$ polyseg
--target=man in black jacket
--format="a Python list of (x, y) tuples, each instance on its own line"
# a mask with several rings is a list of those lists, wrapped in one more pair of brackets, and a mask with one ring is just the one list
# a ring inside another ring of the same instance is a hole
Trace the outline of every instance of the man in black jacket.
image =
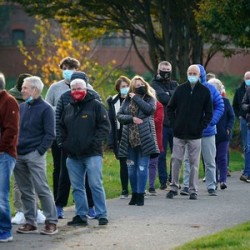
[(202, 131), (205, 129), (211, 120), (213, 115), (213, 110), (211, 97), (209, 89), (204, 86), (199, 82), (200, 72), (200, 68), (196, 65), (191, 65), (188, 69), (187, 73), (188, 81), (179, 86), (174, 93), (168, 105), (167, 110), (171, 126), (172, 126), (174, 138), (173, 139), (172, 168), (172, 180), (171, 189), (167, 194), (167, 198), (171, 199), (178, 194), (179, 180), (179, 174), (184, 156), (186, 145), (190, 164), (190, 170), (189, 187), (190, 199), (195, 200), (197, 199), (198, 169), (200, 160)]
[(103, 105), (96, 99), (94, 95), (87, 90), (86, 82), (81, 79), (75, 79), (70, 83), (72, 100), (69, 105), (66, 106), (62, 115), (57, 136), (58, 146), (62, 148), (68, 155), (66, 164), (72, 187), (76, 210), (76, 216), (67, 224), (72, 226), (79, 225), (85, 226), (89, 223), (87, 222), (88, 206), (85, 187), (85, 175), (88, 174), (89, 185), (91, 189), (96, 211), (96, 217), (99, 221), (99, 225), (106, 225), (108, 222), (107, 215), (107, 211), (105, 199), (105, 193), (102, 182), (102, 144), (109, 134), (110, 126), (108, 115)]
[[(167, 150), (167, 144), (169, 143), (171, 153), (173, 148), (173, 133), (169, 123), (169, 119), (167, 113), (167, 106), (171, 97), (173, 94), (178, 84), (176, 81), (171, 80), (171, 76), (172, 66), (169, 62), (165, 61), (161, 61), (158, 66), (157, 75), (152, 79), (151, 86), (155, 89), (158, 101), (164, 106), (164, 111), (163, 134), (163, 152), (160, 153), (158, 161), (158, 173), (160, 184), (160, 189), (167, 189), (167, 183), (168, 177), (167, 170), (166, 158)], [(171, 176), (171, 165), (170, 167), (170, 174)]]

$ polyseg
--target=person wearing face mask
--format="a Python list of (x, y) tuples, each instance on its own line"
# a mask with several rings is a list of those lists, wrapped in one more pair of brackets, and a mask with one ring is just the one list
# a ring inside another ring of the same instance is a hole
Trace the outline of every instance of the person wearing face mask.
[(115, 85), (115, 89), (118, 93), (117, 95), (111, 96), (107, 98), (108, 110), (109, 118), (111, 125), (111, 131), (108, 138), (108, 147), (112, 149), (114, 153), (116, 158), (119, 160), (120, 164), (120, 178), (122, 189), (122, 191), (120, 197), (122, 199), (127, 198), (129, 193), (128, 190), (128, 171), (126, 163), (126, 157), (123, 157), (119, 158), (118, 155), (119, 143), (121, 139), (122, 129), (122, 124), (120, 124), (116, 117), (117, 114), (122, 103), (127, 95), (128, 91), (129, 91), (130, 81), (127, 77), (123, 76), (121, 76), (116, 80)]
[(242, 103), (242, 110), (246, 112), (247, 131), (246, 142), (245, 157), (245, 164), (244, 168), (243, 173), (240, 177), (240, 180), (245, 182), (250, 183), (250, 71), (247, 71), (244, 76), (244, 79), (246, 87), (246, 92), (243, 98)]
[(159, 154), (159, 150), (156, 139), (156, 134), (153, 114), (155, 113), (156, 107), (156, 100), (153, 92), (152, 94), (150, 85), (140, 76), (136, 76), (131, 80), (129, 92), (122, 104), (117, 114), (118, 121), (123, 125), (121, 138), (119, 148), (118, 157), (127, 157), (127, 163), (129, 178), (132, 191), (132, 196), (129, 205), (133, 205), (144, 206), (144, 196), (147, 180), (150, 157), (155, 157)]
[(190, 166), (189, 188), (190, 200), (197, 200), (198, 182), (198, 171), (200, 159), (201, 147), (201, 139), (203, 130), (207, 127), (211, 120), (213, 115), (212, 102), (209, 90), (199, 82), (200, 74), (200, 68), (196, 65), (190, 65), (187, 71), (187, 77), (188, 81), (178, 86), (170, 100), (167, 109), (170, 122), (173, 129), (173, 150), (171, 158), (172, 164), (172, 177), (171, 190), (167, 193), (166, 198), (172, 199), (174, 196), (178, 195), (179, 181), (179, 175), (185, 152), (185, 148), (187, 148), (187, 153), (189, 158)]
[(106, 203), (105, 200), (105, 193), (102, 182), (102, 165), (103, 153), (102, 144), (109, 134), (110, 129), (110, 125), (107, 112), (102, 103), (97, 100), (93, 94), (87, 89), (87, 85), (85, 81), (81, 79), (75, 79), (70, 83), (72, 100), (71, 98), (70, 104), (65, 107), (58, 126), (57, 138), (59, 147), (63, 149), (68, 155), (66, 163), (70, 180), (73, 190), (73, 195), (75, 203), (75, 217), (67, 223), (70, 226), (74, 226), (79, 225), (84, 226), (88, 225), (87, 216), (89, 209), (86, 195), (85, 184), (85, 175), (88, 174), (88, 179), (94, 201), (96, 213), (96, 217), (99, 221), (99, 225), (104, 225), (108, 224)]
[[(63, 207), (67, 205), (68, 194), (67, 188), (70, 184), (68, 178), (61, 177), (59, 176), (64, 174), (62, 168), (65, 167), (66, 169), (66, 157), (61, 150), (57, 145), (56, 140), (55, 140), (52, 145), (51, 149), (52, 153), (54, 169), (53, 170), (53, 189), (54, 199), (56, 203), (57, 208), (58, 218), (60, 219), (64, 218), (64, 214)], [(57, 103), (61, 95), (70, 89), (70, 80), (73, 73), (80, 67), (80, 63), (76, 58), (66, 57), (61, 60), (59, 66), (62, 71), (62, 75), (63, 79), (58, 82), (53, 83), (49, 88), (46, 94), (45, 99), (52, 107), (55, 111)], [(60, 184), (59, 178), (64, 178), (63, 184)]]
[(171, 126), (170, 128), (169, 120), (167, 112), (167, 106), (171, 97), (179, 83), (171, 79), (172, 65), (166, 61), (161, 61), (158, 66), (157, 75), (152, 79), (151, 86), (155, 89), (157, 98), (164, 107), (163, 136), (162, 134), (163, 142), (163, 150), (160, 154), (158, 160), (158, 173), (160, 184), (160, 189), (165, 190), (167, 187), (167, 183), (168, 179), (171, 183), (171, 165), (170, 168), (170, 174), (169, 179), (168, 177), (167, 166), (166, 161), (167, 147), (169, 143), (170, 150), (172, 153), (173, 143), (173, 132)]
[(17, 229), (17, 233), (24, 234), (38, 233), (37, 222), (36, 192), (39, 197), (44, 214), (46, 217), (44, 229), (41, 230), (41, 234), (48, 235), (52, 235), (58, 233), (57, 225), (58, 219), (55, 204), (47, 181), (46, 172), (46, 152), (51, 146), (55, 137), (55, 116), (52, 107), (42, 99), (41, 95), (44, 85), (40, 78), (36, 76), (32, 76), (24, 79), (21, 92), (25, 102), (20, 104), (20, 129), (17, 150), (18, 155), (15, 169), (14, 170), (14, 175), (21, 193), (21, 197), (23, 205), (25, 218), (25, 224)]

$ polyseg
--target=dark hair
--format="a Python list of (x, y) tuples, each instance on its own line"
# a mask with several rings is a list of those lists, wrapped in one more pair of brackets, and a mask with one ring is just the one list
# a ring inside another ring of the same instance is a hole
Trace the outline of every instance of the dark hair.
[(80, 63), (77, 59), (69, 57), (67, 57), (61, 60), (59, 65), (60, 69), (63, 69), (63, 66), (65, 66), (69, 68), (70, 69), (78, 69), (80, 67)]
[(4, 73), (0, 73), (0, 90), (3, 90), (5, 87), (5, 78), (3, 74)]
[(115, 82), (115, 88), (117, 92), (120, 92), (120, 86), (122, 82), (126, 82), (128, 85), (129, 87), (130, 85), (130, 79), (125, 76), (120, 76)]
[(22, 87), (24, 79), (28, 77), (29, 77), (33, 76), (27, 73), (23, 73), (19, 75), (16, 83), (16, 87), (20, 92), (22, 89)]

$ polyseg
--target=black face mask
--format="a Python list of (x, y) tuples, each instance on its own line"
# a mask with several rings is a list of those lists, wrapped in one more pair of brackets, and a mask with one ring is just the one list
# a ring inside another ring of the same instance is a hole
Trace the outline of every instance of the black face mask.
[(146, 94), (147, 93), (146, 88), (145, 86), (141, 86), (137, 88), (135, 88), (135, 93), (139, 95), (143, 95), (142, 96)]
[(165, 71), (159, 70), (159, 74), (162, 78), (166, 80), (170, 80), (171, 76), (171, 72), (169, 71)]

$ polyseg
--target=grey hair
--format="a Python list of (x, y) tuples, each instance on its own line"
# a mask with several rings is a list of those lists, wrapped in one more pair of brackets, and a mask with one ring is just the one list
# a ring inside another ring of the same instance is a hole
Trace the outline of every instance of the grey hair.
[(250, 71), (246, 71), (248, 72), (245, 72), (244, 77), (245, 80), (247, 74), (250, 74)]
[(215, 78), (212, 78), (207, 82), (215, 86), (215, 87), (221, 94), (223, 91), (223, 87), (224, 87), (222, 83), (219, 79)]
[(32, 76), (30, 77), (25, 78), (23, 83), (29, 83), (31, 86), (31, 88), (36, 88), (38, 91), (40, 95), (43, 89), (44, 85), (40, 77), (36, 76)]
[(5, 88), (5, 83), (6, 85), (4, 74), (2, 73), (0, 73), (0, 90), (6, 89)]
[(87, 85), (85, 81), (82, 79), (76, 78), (78, 79), (74, 79), (70, 84), (71, 89), (72, 87), (78, 84), (81, 84), (83, 87), (84, 88), (86, 89), (86, 85)]

